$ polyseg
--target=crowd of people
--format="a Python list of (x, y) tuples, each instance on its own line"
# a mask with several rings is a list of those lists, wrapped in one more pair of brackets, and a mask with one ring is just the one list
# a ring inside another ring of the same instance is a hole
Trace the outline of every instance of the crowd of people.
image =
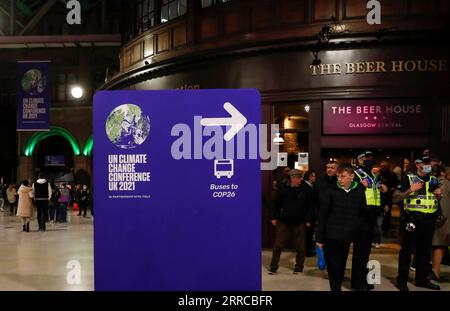
[(399, 205), (401, 212), (401, 249), (399, 255), (396, 285), (399, 290), (408, 291), (407, 281), (411, 270), (415, 270), (415, 286), (439, 291), (440, 268), (444, 255), (450, 244), (450, 169), (440, 161), (430, 158), (429, 151), (425, 150), (422, 157), (414, 161), (414, 168), (402, 176), (402, 170), (399, 165), (391, 169), (388, 162), (375, 163), (373, 154), (369, 151), (359, 154), (355, 164), (331, 161), (326, 164), (326, 171), (324, 176), (319, 177), (312, 171), (303, 172), (297, 169), (284, 168), (282, 178), (273, 184), (276, 193), (272, 205), (272, 223), (275, 227), (275, 238), (269, 274), (276, 274), (282, 250), (292, 235), (296, 252), (294, 273), (303, 272), (305, 258), (316, 250), (324, 254), (330, 287), (334, 291), (341, 291), (348, 256), (352, 245), (351, 289), (359, 291), (369, 291), (375, 287), (367, 281), (367, 265), (373, 248), (380, 248), (382, 235), (390, 230), (393, 204)]
[(34, 210), (37, 210), (38, 231), (46, 231), (46, 223), (63, 223), (67, 221), (67, 211), (70, 206), (75, 210), (78, 209), (78, 216), (86, 217), (88, 207), (93, 217), (93, 208), (91, 192), (87, 185), (73, 185), (66, 183), (55, 184), (46, 180), (44, 174), (41, 173), (36, 181), (32, 184), (28, 180), (24, 180), (19, 184), (11, 184), (7, 187), (3, 182), (3, 178), (0, 178), (0, 211), (7, 213), (11, 216), (15, 215), (22, 220), (22, 230), (25, 232), (30, 232), (30, 222), (33, 218)]

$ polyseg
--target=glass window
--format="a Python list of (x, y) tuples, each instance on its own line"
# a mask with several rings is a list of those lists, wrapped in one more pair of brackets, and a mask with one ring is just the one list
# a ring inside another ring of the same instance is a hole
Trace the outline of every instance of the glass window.
[(230, 0), (201, 0), (202, 9), (203, 8), (209, 7), (211, 6), (218, 5), (232, 1)]
[(157, 0), (138, 0), (137, 9), (137, 23), (136, 27), (137, 31), (137, 35), (149, 29), (154, 26), (155, 26), (155, 1)]
[(160, 22), (163, 23), (176, 18), (185, 14), (186, 14), (187, 10), (187, 0), (162, 0), (161, 3), (161, 15)]
[(77, 75), (74, 73), (59, 73), (57, 76), (57, 101), (62, 102), (67, 101), (73, 99), (71, 95), (71, 89), (77, 81)]

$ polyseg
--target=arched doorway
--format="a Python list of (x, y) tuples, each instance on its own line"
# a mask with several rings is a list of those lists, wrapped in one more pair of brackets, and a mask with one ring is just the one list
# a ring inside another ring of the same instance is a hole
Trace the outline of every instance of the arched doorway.
[(74, 166), (74, 157), (78, 156), (81, 154), (79, 145), (77, 139), (67, 130), (61, 127), (52, 126), (49, 131), (34, 133), (27, 141), (24, 151), (25, 157), (32, 158), (33, 174), (32, 172), (33, 178), (36, 178), (39, 172), (43, 172), (49, 181), (66, 182), (74, 182), (74, 174), (73, 170)]
[(35, 170), (35, 175), (40, 172), (43, 172), (47, 180), (52, 181), (69, 182), (73, 182), (74, 178), (73, 174), (74, 160), (74, 154), (70, 144), (63, 136), (52, 136), (45, 139), (38, 144), (34, 153), (33, 159)]

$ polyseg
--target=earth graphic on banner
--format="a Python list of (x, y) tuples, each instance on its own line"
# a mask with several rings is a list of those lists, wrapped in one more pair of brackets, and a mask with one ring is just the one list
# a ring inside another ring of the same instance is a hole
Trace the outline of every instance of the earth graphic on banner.
[(144, 114), (139, 106), (132, 104), (126, 104), (116, 107), (109, 115), (106, 122), (106, 132), (109, 139), (116, 147), (124, 149), (132, 149), (142, 144), (148, 137), (150, 130), (150, 120), (148, 116)]
[(30, 95), (34, 96), (40, 94), (44, 91), (46, 86), (47, 80), (45, 76), (40, 70), (36, 69), (31, 69), (26, 72), (23, 77), (21, 82), (23, 90)]

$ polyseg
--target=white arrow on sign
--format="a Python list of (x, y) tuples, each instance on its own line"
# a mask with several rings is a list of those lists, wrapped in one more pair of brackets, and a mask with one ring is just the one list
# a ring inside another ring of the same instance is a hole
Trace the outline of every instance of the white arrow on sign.
[(229, 141), (247, 124), (247, 120), (230, 102), (225, 102), (223, 108), (230, 114), (231, 118), (205, 118), (201, 120), (201, 126), (231, 126), (224, 136), (225, 141)]

